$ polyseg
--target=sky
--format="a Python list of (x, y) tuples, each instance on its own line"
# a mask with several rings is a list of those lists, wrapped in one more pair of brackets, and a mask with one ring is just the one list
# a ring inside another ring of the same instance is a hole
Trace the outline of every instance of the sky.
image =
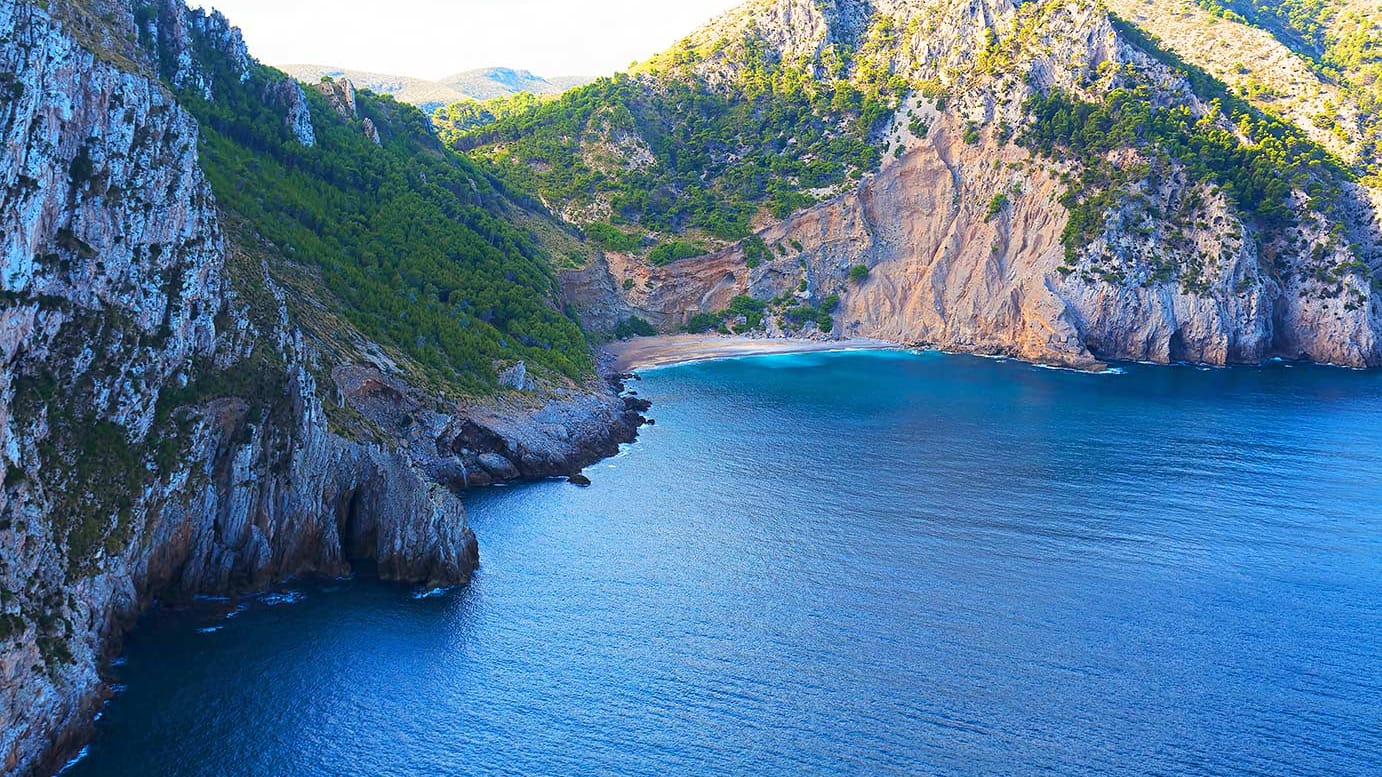
[(317, 64), (434, 79), (460, 71), (493, 66), (523, 68), (543, 76), (600, 76), (626, 69), (628, 65), (665, 49), (719, 13), (739, 4), (743, 0), (194, 0), (189, 4), (217, 8), (242, 29), (251, 54), (267, 64)]

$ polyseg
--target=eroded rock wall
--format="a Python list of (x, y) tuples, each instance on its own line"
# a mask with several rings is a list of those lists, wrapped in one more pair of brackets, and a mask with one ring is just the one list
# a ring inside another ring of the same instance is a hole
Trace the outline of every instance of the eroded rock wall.
[[(406, 449), (345, 439), (331, 430), (310, 367), (315, 356), (292, 326), (280, 298), (277, 318), (254, 320), (227, 275), (228, 249), (212, 193), (198, 165), (196, 124), (154, 77), (157, 57), (132, 62), (130, 46), (95, 52), (37, 3), (0, 0), (0, 306), (0, 449), (5, 476), (0, 496), (0, 772), (19, 775), (45, 771), (82, 741), (104, 692), (98, 670), (138, 613), (156, 598), (241, 591), (301, 573), (345, 574), (353, 558), (370, 557), (384, 578), (438, 584), (464, 582), (477, 562), (476, 544), (457, 495), (427, 476)], [(148, 23), (158, 39), (177, 41), (177, 29), (201, 29), (231, 47), (240, 41), (209, 17), (169, 6)], [(193, 375), (244, 385), (243, 396), (201, 401)], [(199, 75), (184, 46), (162, 51), (170, 76), (195, 81)], [(133, 16), (110, 28), (135, 29)]]
[[(781, 221), (761, 220), (756, 233), (769, 246), (768, 258), (750, 269), (740, 246), (659, 268), (614, 252), (562, 277), (567, 300), (592, 328), (606, 331), (633, 315), (667, 331), (678, 329), (697, 313), (724, 310), (737, 295), (814, 304), (839, 294), (834, 331), (793, 330), (814, 337), (868, 337), (1080, 367), (1097, 367), (1102, 360), (1235, 364), (1280, 357), (1359, 367), (1382, 365), (1382, 295), (1369, 279), (1381, 274), (1376, 193), (1344, 181), (1337, 202), (1312, 203), (1303, 191), (1292, 194), (1290, 224), (1260, 225), (1212, 186), (1191, 179), (1180, 164), (1153, 163), (1105, 212), (1101, 233), (1068, 255), (1063, 234), (1070, 216), (1060, 198), (1079, 177), (1072, 161), (1036, 156), (1018, 145), (1030, 96), (1056, 89), (1097, 104), (1109, 90), (1136, 83), (1201, 117), (1218, 110), (1179, 73), (1123, 37), (1104, 8), (1094, 3), (925, 0), (880, 0), (868, 4), (874, 14), (891, 14), (904, 32), (888, 49), (891, 69), (942, 90), (938, 100), (915, 92), (901, 107), (879, 141), (887, 149), (881, 169), (852, 189)], [(708, 41), (740, 28), (777, 30), (768, 40), (785, 55), (861, 36), (858, 17), (835, 7), (765, 0), (728, 15), (699, 35)], [(728, 81), (719, 57), (698, 66), (710, 85)], [(855, 266), (869, 268), (866, 281), (849, 279)], [(763, 333), (784, 334), (771, 314)], [(1125, 166), (1147, 162), (1127, 148)]]

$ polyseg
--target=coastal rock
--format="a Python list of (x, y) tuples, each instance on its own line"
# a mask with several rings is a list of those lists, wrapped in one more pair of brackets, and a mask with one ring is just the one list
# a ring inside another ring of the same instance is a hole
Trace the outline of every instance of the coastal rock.
[[(595, 450), (615, 448), (634, 434), (614, 390), (601, 382), (573, 388), (557, 397), (525, 392), (522, 403), (459, 407), (404, 382), (383, 350), (342, 325), (333, 333), (350, 342), (349, 364), (302, 331), (268, 265), (230, 242), (198, 157), (199, 127), (154, 73), (176, 88), (213, 100), (212, 81), (194, 52), (215, 51), (233, 76), (250, 72), (241, 38), (222, 18), (163, 0), (147, 16), (116, 0), (98, 0), (114, 21), (102, 30), (85, 27), (89, 6), (0, 0), (0, 73), (9, 78), (0, 110), (0, 470), (0, 770), (9, 776), (48, 773), (83, 746), (106, 692), (100, 671), (137, 618), (153, 601), (254, 591), (290, 576), (349, 574), (361, 564), (385, 579), (440, 586), (464, 583), (478, 563), (478, 547), (455, 489), (491, 477), (452, 445), (460, 436), (473, 445), (470, 456), (516, 452), (544, 467), (575, 472)], [(281, 107), (300, 142), (314, 141), (305, 95), (297, 84), (281, 83), (265, 97)], [(512, 461), (503, 474), (526, 474)]]
[(592, 485), (592, 481), (588, 477), (581, 473), (577, 473), (572, 475), (568, 478), (568, 482), (576, 486), (585, 487)]
[(539, 403), (500, 400), (463, 408), (460, 413), (464, 418), (450, 444), (452, 450), (488, 451), (500, 454), (517, 469), (517, 478), (536, 479), (574, 474), (590, 464), (618, 453), (620, 444), (634, 441), (643, 419), (637, 412), (629, 409), (617, 392), (623, 387), (598, 381), (578, 388), (554, 391)]
[(519, 475), (519, 470), (511, 461), (498, 453), (486, 452), (477, 457), (478, 465), (497, 481), (515, 480)]

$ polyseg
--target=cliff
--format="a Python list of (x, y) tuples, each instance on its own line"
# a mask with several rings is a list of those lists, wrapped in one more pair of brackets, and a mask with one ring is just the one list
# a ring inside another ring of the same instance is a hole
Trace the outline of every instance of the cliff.
[[(5, 472), (0, 498), (0, 764), (6, 774), (44, 773), (80, 746), (106, 693), (99, 673), (138, 614), (155, 600), (248, 591), (300, 574), (344, 575), (363, 559), (385, 579), (444, 586), (467, 581), (479, 558), (457, 489), (478, 482), (569, 473), (633, 438), (639, 420), (614, 389), (593, 376), (578, 382), (512, 367), (513, 385), (496, 394), (469, 397), (422, 380), (403, 353), (373, 341), (345, 319), (313, 270), (292, 263), (241, 214), (226, 212), (203, 170), (202, 129), (175, 93), (209, 106), (263, 77), (226, 20), (179, 4), (0, 2), (0, 310), (0, 444)], [(299, 85), (283, 78), (261, 94), (291, 138), (317, 153), (322, 120)]]
[[(687, 66), (707, 89), (732, 89), (746, 77), (729, 41), (745, 38), (763, 42), (768, 62), (817, 61), (834, 46), (849, 45), (860, 61), (917, 84), (870, 136), (885, 151), (877, 170), (782, 219), (758, 212), (750, 239), (659, 267), (640, 252), (609, 250), (587, 267), (564, 274), (566, 297), (592, 328), (607, 330), (634, 315), (670, 332), (698, 319), (744, 330), (755, 324), (729, 308), (743, 294), (765, 306), (761, 331), (827, 337), (868, 337), (1093, 369), (1106, 359), (1234, 365), (1279, 357), (1359, 367), (1382, 365), (1382, 260), (1377, 223), (1377, 195), (1290, 125), (1254, 111), (1213, 81), (1095, 3), (891, 0), (827, 4), (775, 1), (748, 4), (692, 36), (681, 50), (713, 52)], [(1096, 121), (1100, 111), (1135, 113), (1141, 112), (1128, 142), (1081, 136), (1081, 123)], [(1097, 118), (1064, 120), (1076, 129), (1053, 144), (1035, 141), (1061, 120), (1061, 110)], [(1244, 161), (1205, 170), (1213, 146)], [(1161, 116), (1173, 116), (1166, 138), (1146, 137)], [(642, 76), (651, 83), (671, 76), (655, 61)], [(834, 317), (823, 332), (813, 321), (824, 305)], [(1052, 120), (1036, 115), (1037, 106), (1060, 102)], [(1244, 165), (1265, 171), (1259, 180), (1235, 175)]]

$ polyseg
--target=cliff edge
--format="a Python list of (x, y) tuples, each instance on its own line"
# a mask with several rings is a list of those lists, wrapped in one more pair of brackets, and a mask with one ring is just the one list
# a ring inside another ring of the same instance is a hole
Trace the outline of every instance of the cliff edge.
[[(505, 366), (503, 390), (480, 399), (444, 392), (403, 367), (407, 356), (375, 342), (332, 311), (311, 271), (284, 261), (282, 248), (219, 203), (203, 167), (201, 126), (176, 95), (214, 105), (233, 85), (267, 77), (247, 55), (239, 35), (219, 14), (190, 11), (181, 4), (0, 2), (0, 361), (0, 443), (5, 478), (0, 493), (0, 772), (46, 773), (82, 744), (106, 692), (99, 672), (139, 613), (156, 600), (249, 591), (296, 574), (344, 575), (365, 559), (385, 579), (439, 586), (466, 583), (478, 563), (477, 543), (457, 492), (470, 484), (571, 472), (633, 438), (639, 420), (607, 382), (528, 376), (521, 361)], [(262, 92), (291, 141), (311, 150), (336, 124), (314, 123), (313, 104), (299, 85), (284, 77)]]

